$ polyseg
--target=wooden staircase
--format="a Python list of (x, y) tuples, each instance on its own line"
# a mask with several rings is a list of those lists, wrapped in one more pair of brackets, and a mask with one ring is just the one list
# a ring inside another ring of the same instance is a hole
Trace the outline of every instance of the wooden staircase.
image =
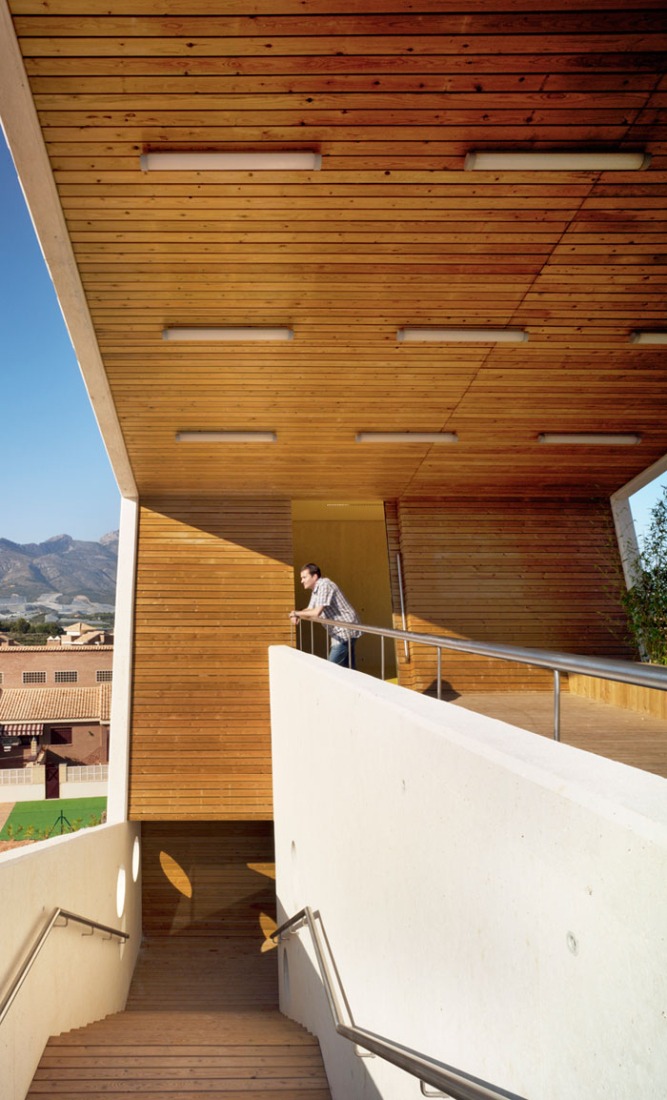
[[(266, 937), (274, 901), (266, 849), (247, 861), (247, 845), (231, 840), (221, 825), (211, 829), (195, 828), (184, 843), (181, 829), (170, 825), (156, 834), (144, 828), (144, 889), (145, 923), (152, 931), (143, 943), (125, 1012), (49, 1040), (26, 1100), (42, 1100), (47, 1095), (65, 1100), (197, 1100), (331, 1100), (317, 1039), (279, 1013), (277, 1005), (277, 954)], [(263, 868), (269, 887), (256, 881), (257, 870), (248, 871), (248, 863)], [(156, 928), (167, 912), (170, 916), (160, 932)], [(230, 860), (230, 845), (243, 856)], [(192, 888), (189, 898), (185, 889), (186, 879)], [(185, 920), (185, 909), (193, 919)]]

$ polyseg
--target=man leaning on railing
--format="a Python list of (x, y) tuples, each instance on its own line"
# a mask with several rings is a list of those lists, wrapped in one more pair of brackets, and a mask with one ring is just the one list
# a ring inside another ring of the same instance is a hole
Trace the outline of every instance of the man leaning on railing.
[[(353, 624), (360, 621), (357, 613), (338, 586), (328, 578), (322, 577), (320, 567), (314, 563), (308, 563), (300, 570), (300, 579), (304, 589), (310, 593), (310, 601), (306, 609), (290, 611), (290, 619), (295, 626), (301, 619), (311, 621), (318, 619), (333, 619)], [(338, 626), (326, 627), (332, 640), (327, 659), (334, 663), (355, 668), (355, 655), (356, 639), (362, 635), (360, 631), (347, 630)]]

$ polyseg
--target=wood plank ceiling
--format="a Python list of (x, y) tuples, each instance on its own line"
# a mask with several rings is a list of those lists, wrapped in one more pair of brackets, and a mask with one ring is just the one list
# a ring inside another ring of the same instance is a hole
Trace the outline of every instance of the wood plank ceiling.
[[(9, 5), (131, 462), (141, 494), (211, 492), (376, 498), (487, 494), (590, 495), (610, 493), (667, 452), (667, 348), (630, 345), (631, 331), (666, 328), (667, 243), (666, 18), (663, 0), (460, 0), (12, 0)], [(323, 155), (321, 171), (141, 172), (139, 158), (146, 150), (317, 150)], [(479, 150), (648, 150), (653, 160), (644, 171), (464, 171), (465, 154)], [(401, 344), (395, 330), (413, 325), (519, 327), (530, 334), (526, 344)], [(287, 344), (165, 343), (161, 331), (168, 326), (289, 326), (295, 338)], [(545, 446), (536, 439), (542, 431), (640, 432), (636, 446)], [(460, 442), (451, 446), (355, 444), (357, 431), (454, 431)], [(275, 444), (178, 444), (176, 431), (274, 430)]]

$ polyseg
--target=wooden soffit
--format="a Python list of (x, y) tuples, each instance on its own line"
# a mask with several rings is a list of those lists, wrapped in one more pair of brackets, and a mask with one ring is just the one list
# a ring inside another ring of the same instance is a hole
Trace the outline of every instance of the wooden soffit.
[[(12, 0), (9, 6), (120, 430), (140, 494), (222, 492), (367, 499), (458, 494), (608, 495), (667, 452), (667, 348), (630, 344), (632, 331), (667, 328), (667, 150), (665, 138), (667, 20), (662, 0), (619, 5), (603, 0), (503, 0), (451, 0), (218, 0)], [(466, 153), (482, 150), (649, 152), (652, 163), (643, 171), (465, 171)], [(141, 171), (140, 155), (152, 151), (306, 150), (322, 154), (320, 171)], [(522, 344), (399, 344), (395, 333), (404, 326), (525, 329), (530, 339)], [(289, 327), (295, 338), (284, 344), (164, 341), (166, 327)], [(355, 444), (356, 432), (456, 432), (456, 444)], [(636, 445), (541, 445), (542, 432), (639, 433)], [(183, 443), (177, 431), (275, 431), (276, 443)]]

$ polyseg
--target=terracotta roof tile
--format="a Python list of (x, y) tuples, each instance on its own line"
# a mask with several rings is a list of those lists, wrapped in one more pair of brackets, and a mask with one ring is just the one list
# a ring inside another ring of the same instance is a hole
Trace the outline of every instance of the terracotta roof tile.
[(23, 688), (6, 688), (0, 694), (0, 723), (98, 720), (104, 722), (109, 720), (110, 693), (111, 685), (107, 683), (96, 687)]
[(22, 652), (45, 653), (43, 652), (55, 653), (59, 656), (69, 653), (80, 654), (82, 648), (87, 651), (92, 650), (95, 652), (104, 651), (113, 651), (114, 647), (111, 643), (85, 647), (67, 644), (61, 647), (51, 646), (11, 646), (12, 653)]

